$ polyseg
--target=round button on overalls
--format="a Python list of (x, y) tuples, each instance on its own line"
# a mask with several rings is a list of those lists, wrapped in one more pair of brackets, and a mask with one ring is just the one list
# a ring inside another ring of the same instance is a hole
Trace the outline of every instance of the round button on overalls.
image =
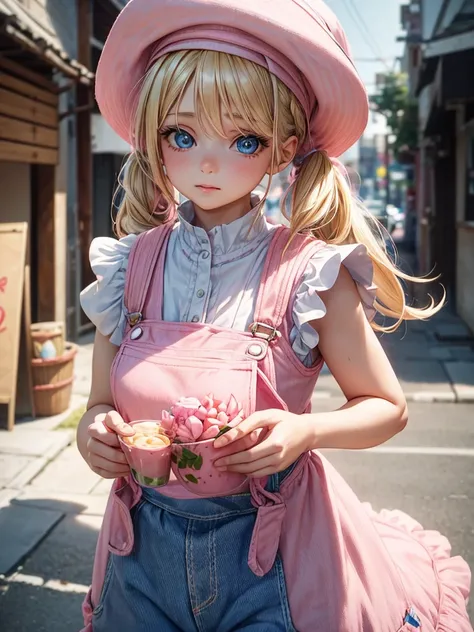
[(136, 327), (138, 328), (133, 329), (130, 335), (130, 337), (132, 340), (136, 340), (142, 336), (143, 332), (142, 328), (140, 327)]

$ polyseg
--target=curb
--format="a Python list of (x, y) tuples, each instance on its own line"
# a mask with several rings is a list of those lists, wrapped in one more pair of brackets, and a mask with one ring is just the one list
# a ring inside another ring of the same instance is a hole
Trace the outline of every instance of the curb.
[(418, 403), (458, 403), (459, 401), (456, 397), (455, 392), (442, 392), (420, 391), (421, 392), (409, 393), (404, 394), (407, 402)]
[[(418, 391), (420, 392), (405, 393), (405, 398), (408, 403), (423, 403), (466, 404), (474, 404), (474, 396), (469, 394), (465, 395), (459, 394), (454, 391), (448, 392)], [(317, 390), (313, 393), (312, 400), (340, 399), (344, 397), (342, 393), (327, 391), (319, 391)]]

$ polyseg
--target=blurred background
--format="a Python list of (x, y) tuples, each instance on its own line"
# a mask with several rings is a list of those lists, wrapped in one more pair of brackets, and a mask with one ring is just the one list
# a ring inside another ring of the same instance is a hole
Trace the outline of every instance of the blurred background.
[[(0, 427), (0, 629), (10, 632), (67, 632), (81, 628), (80, 605), (90, 583), (94, 550), (110, 485), (87, 468), (75, 445), (75, 429), (84, 411), (90, 387), (94, 330), (79, 306), (79, 291), (93, 280), (87, 256), (92, 238), (113, 234), (113, 196), (120, 170), (130, 150), (101, 117), (94, 99), (94, 77), (101, 49), (125, 0), (0, 0)], [(379, 336), (409, 401), (410, 421), (405, 431), (382, 446), (368, 451), (331, 451), (328, 456), (363, 499), (377, 507), (398, 507), (410, 513), (427, 528), (438, 529), (449, 537), (455, 554), (461, 554), (474, 566), (474, 171), (474, 0), (326, 0), (344, 25), (356, 65), (369, 93), (370, 111), (369, 123), (360, 141), (341, 157), (354, 192), (384, 227), (388, 251), (408, 273), (438, 275), (447, 292), (447, 307), (431, 321), (409, 323), (394, 334)], [(346, 402), (334, 378), (325, 367), (314, 394), (313, 411), (331, 411)], [(287, 171), (274, 178), (264, 211), (271, 222), (283, 222), (279, 203), (290, 177)], [(440, 297), (440, 282), (415, 290), (407, 284), (410, 303), (425, 305), (427, 289)]]
[[(465, 321), (474, 329), (474, 281), (469, 271), (474, 267), (474, 83), (471, 75), (474, 59), (474, 0), (391, 0), (383, 4), (368, 0), (328, 0), (347, 32), (356, 64), (370, 95), (371, 116), (363, 138), (342, 157), (355, 190), (396, 240), (416, 255), (416, 269), (422, 273), (441, 273), (451, 301)], [(0, 222), (27, 221), (29, 230), (28, 258), (31, 264), (31, 313), (33, 321), (64, 321), (68, 339), (75, 341), (90, 325), (79, 307), (79, 290), (92, 280), (87, 257), (91, 238), (113, 233), (111, 218), (112, 194), (129, 147), (113, 133), (98, 111), (94, 99), (94, 73), (105, 38), (125, 0), (0, 0)], [(278, 201), (286, 185), (286, 174), (277, 180), (269, 197), (268, 216), (279, 222)]]
[[(361, 140), (343, 156), (355, 190), (396, 239), (414, 252), (420, 273), (441, 273), (452, 302), (469, 325), (474, 328), (474, 295), (470, 271), (474, 263), (474, 155), (473, 0), (391, 0), (383, 4), (367, 0), (328, 0), (347, 32), (358, 69), (370, 93), (371, 114), (369, 124)], [(32, 321), (65, 321), (68, 339), (75, 340), (89, 325), (79, 307), (78, 293), (91, 279), (87, 251), (92, 237), (112, 233), (111, 203), (117, 175), (130, 148), (110, 130), (94, 103), (94, 73), (100, 52), (112, 23), (125, 2), (121, 0), (0, 0), (0, 222), (25, 221), (30, 225), (28, 255), (31, 262)], [(284, 178), (273, 187), (268, 206), (268, 216), (279, 221), (278, 199), (286, 185)]]

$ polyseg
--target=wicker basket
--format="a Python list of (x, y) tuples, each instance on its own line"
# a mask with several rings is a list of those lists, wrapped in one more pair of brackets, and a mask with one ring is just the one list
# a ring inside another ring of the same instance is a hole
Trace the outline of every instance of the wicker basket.
[(50, 416), (59, 414), (65, 411), (69, 406), (72, 390), (73, 377), (58, 383), (33, 386), (35, 408), (37, 416)]
[(69, 405), (72, 391), (74, 360), (78, 347), (74, 344), (70, 342), (65, 342), (65, 352), (59, 357), (48, 359), (35, 358), (31, 359), (33, 380), (33, 393), (36, 411), (37, 416), (44, 416), (55, 415), (65, 411)]
[(57, 384), (73, 377), (74, 358), (77, 352), (77, 346), (70, 342), (65, 342), (65, 352), (60, 356), (55, 358), (49, 359), (34, 358), (31, 360), (33, 377), (33, 383), (35, 386)]
[(51, 342), (55, 349), (55, 354), (57, 358), (63, 355), (65, 346), (64, 325), (60, 322), (41, 322), (32, 324), (30, 329), (32, 342), (32, 349), (33, 357), (37, 358), (41, 358), (43, 346), (47, 341)]

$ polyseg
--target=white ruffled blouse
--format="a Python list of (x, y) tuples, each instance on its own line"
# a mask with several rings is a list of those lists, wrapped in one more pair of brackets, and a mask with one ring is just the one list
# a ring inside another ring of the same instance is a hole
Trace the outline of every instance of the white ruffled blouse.
[[(179, 219), (171, 234), (166, 255), (164, 277), (163, 317), (165, 321), (180, 322), (201, 322), (245, 331), (252, 322), (259, 284), (267, 252), (275, 226), (269, 224), (256, 209), (227, 225), (216, 226), (208, 232), (192, 224), (194, 213), (192, 203), (188, 201), (179, 207)], [(327, 310), (318, 293), (332, 288), (338, 276), (342, 262), (356, 282), (368, 319), (373, 318), (375, 293), (373, 282), (373, 265), (363, 244), (338, 246), (326, 245), (310, 261), (295, 299), (293, 310), (293, 326), (290, 339), (294, 352), (306, 366), (311, 366), (317, 356), (318, 334), (309, 323), (324, 316)], [(81, 292), (81, 304), (84, 311), (100, 332), (117, 345), (121, 345), (126, 321), (123, 298), (128, 256), (138, 235), (131, 234), (119, 240), (107, 237), (93, 239), (90, 250), (90, 263), (97, 280)]]

